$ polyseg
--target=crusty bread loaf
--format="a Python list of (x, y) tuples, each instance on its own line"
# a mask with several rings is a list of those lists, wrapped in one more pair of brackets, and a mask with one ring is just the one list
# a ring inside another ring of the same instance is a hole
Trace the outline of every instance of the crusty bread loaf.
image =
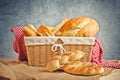
[(88, 62), (84, 62), (76, 61), (74, 63), (66, 65), (63, 67), (64, 71), (71, 74), (84, 75), (93, 75), (100, 74), (104, 72), (104, 68), (102, 66)]
[[(64, 65), (72, 63), (74, 61), (80, 60), (85, 54), (85, 53), (79, 50), (75, 50), (67, 52), (61, 56), (59, 55), (54, 56), (51, 61), (47, 63), (46, 67), (48, 71), (53, 71), (59, 69), (61, 67), (65, 66)], [(56, 61), (55, 62), (55, 60), (56, 60)], [(58, 64), (58, 62), (59, 62), (59, 63)], [(56, 66), (56, 64), (57, 64), (57, 65)], [(59, 64), (59, 67), (58, 66)]]
[(99, 25), (97, 23), (94, 19), (89, 17), (83, 16), (84, 17), (73, 18), (69, 20), (61, 27), (60, 32), (62, 33), (61, 36), (71, 36), (86, 37), (92, 37), (96, 35), (99, 29)]
[(91, 18), (91, 22), (86, 25), (85, 27), (80, 29), (76, 35), (76, 36), (81, 37), (94, 37), (97, 33), (99, 29), (99, 27), (96, 21), (92, 19)]

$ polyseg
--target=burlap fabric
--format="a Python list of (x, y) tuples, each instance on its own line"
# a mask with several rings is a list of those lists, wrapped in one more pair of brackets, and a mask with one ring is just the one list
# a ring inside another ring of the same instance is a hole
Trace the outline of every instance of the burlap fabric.
[(111, 68), (105, 68), (105, 70), (104, 74), (100, 75), (90, 76), (86, 76), (74, 75), (66, 73), (63, 71), (59, 70), (55, 72), (51, 73), (52, 72), (47, 72), (45, 68), (43, 67), (38, 67), (28, 66), (27, 62), (25, 61), (22, 62), (16, 59), (0, 59), (0, 80), (99, 80), (101, 76), (102, 77), (108, 75), (112, 72), (114, 72), (116, 71)]

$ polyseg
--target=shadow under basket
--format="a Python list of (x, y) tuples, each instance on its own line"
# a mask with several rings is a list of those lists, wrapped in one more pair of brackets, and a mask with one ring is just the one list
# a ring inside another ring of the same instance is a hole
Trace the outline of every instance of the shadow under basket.
[(85, 52), (85, 56), (79, 61), (87, 61), (87, 62), (91, 61), (92, 48), (94, 44), (95, 38), (93, 37), (26, 37), (24, 38), (26, 47), (28, 60), (28, 64), (32, 66), (44, 66), (42, 67), (46, 66), (47, 62), (51, 61), (51, 58), (56, 55), (60, 55), (61, 51), (63, 52), (66, 51), (77, 50), (81, 50)]

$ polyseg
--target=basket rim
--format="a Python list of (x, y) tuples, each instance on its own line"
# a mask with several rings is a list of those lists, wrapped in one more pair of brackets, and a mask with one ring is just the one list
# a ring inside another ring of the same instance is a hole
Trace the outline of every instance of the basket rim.
[(46, 37), (26, 37), (24, 38), (25, 44), (26, 45), (39, 45), (52, 44), (60, 44), (58, 42), (59, 38), (62, 42), (62, 44), (81, 44), (79, 45), (83, 44), (90, 45), (94, 45), (95, 39), (95, 37), (54, 37), (48, 36), (50, 37), (44, 36)]

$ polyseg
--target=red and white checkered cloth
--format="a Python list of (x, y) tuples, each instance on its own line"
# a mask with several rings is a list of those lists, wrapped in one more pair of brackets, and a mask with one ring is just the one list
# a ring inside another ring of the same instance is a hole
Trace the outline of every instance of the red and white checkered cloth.
[(120, 64), (115, 62), (113, 62), (103, 59), (104, 53), (103, 46), (102, 48), (102, 44), (96, 37), (95, 42), (95, 43), (92, 50), (92, 58), (91, 62), (96, 63), (103, 66), (108, 67), (116, 68), (120, 68)]
[(27, 60), (27, 55), (26, 48), (24, 42), (24, 37), (23, 28), (21, 26), (15, 27), (10, 30), (14, 33), (15, 37), (15, 39), (13, 41), (13, 46), (14, 50), (18, 53), (18, 59), (22, 61)]
[[(10, 30), (14, 33), (15, 37), (14, 41), (13, 42), (13, 46), (14, 50), (18, 53), (18, 59), (22, 61), (25, 60), (27, 60), (27, 56), (26, 53), (27, 55), (26, 48), (24, 42), (24, 35), (23, 30), (21, 26), (17, 26), (19, 27), (15, 27)], [(115, 62), (111, 62), (107, 60), (105, 60), (103, 59), (104, 53), (104, 51), (101, 43), (96, 37), (95, 42), (95, 43), (92, 50), (92, 58), (91, 62), (96, 63), (103, 66), (108, 67), (116, 68), (120, 68), (120, 64)]]

